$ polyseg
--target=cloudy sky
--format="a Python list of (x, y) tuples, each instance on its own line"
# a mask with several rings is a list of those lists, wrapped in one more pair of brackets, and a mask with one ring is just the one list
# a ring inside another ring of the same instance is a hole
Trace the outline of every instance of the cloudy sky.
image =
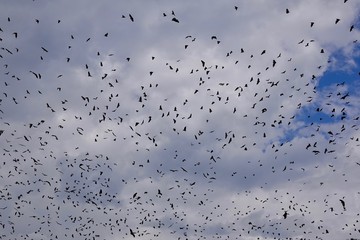
[(3, 0), (0, 9), (0, 128), (3, 132), (0, 137), (1, 154), (0, 165), (0, 239), (247, 239), (360, 239), (360, 178), (359, 122), (360, 118), (359, 69), (360, 58), (358, 21), (360, 2), (355, 0), (310, 0), (288, 1), (284, 0), (174, 1), (152, 0), (148, 1), (69, 1), (17, 1)]

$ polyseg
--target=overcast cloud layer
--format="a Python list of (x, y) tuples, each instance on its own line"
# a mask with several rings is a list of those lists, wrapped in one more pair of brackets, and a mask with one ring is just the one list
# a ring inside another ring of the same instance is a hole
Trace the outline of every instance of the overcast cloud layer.
[[(247, 1), (83, 1), (36, 1), (2, 1), (0, 9), (0, 129), (4, 131), (0, 136), (1, 155), (0, 164), (0, 239), (293, 239), (360, 239), (359, 215), (360, 211), (359, 110), (360, 102), (358, 78), (359, 33), (357, 24), (360, 2), (355, 0)], [(349, 77), (345, 80), (337, 77), (338, 72)]]

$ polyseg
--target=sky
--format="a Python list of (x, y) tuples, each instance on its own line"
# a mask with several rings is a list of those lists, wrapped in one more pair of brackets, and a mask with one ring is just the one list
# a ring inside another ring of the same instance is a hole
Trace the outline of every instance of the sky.
[(360, 239), (360, 163), (359, 159), (360, 75), (359, 20), (360, 2), (355, 0), (310, 0), (288, 1), (284, 0), (174, 1), (155, 0), (143, 1), (84, 1), (5, 0), (0, 2), (0, 131), (0, 228), (0, 239), (12, 240), (17, 239), (160, 239)]

